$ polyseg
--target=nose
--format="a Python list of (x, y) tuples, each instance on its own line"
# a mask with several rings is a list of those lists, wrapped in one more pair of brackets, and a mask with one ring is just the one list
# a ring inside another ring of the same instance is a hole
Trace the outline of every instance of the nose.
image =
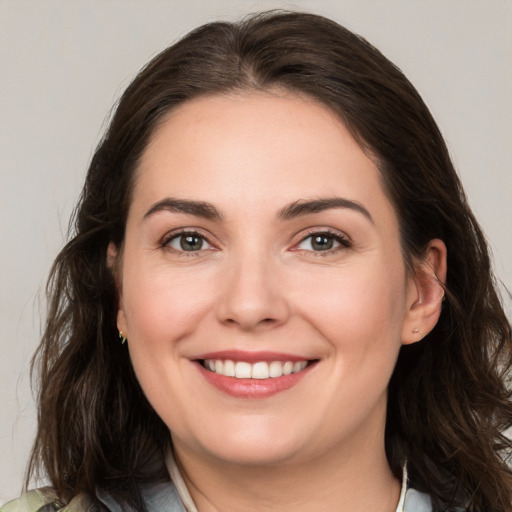
[(288, 319), (290, 312), (289, 304), (286, 298), (286, 288), (283, 273), (278, 262), (274, 262), (268, 254), (259, 253), (252, 256), (246, 254), (235, 262), (230, 262), (230, 266), (223, 283), (223, 290), (217, 304), (217, 314), (219, 321), (228, 326), (235, 326), (244, 331), (264, 330), (281, 325)]

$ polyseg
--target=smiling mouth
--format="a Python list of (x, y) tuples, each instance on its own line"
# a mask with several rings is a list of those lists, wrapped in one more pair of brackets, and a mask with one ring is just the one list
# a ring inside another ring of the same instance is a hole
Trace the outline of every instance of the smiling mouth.
[(273, 361), (267, 362), (263, 361), (252, 363), (241, 361), (235, 362), (231, 360), (213, 359), (206, 359), (201, 361), (202, 366), (206, 369), (214, 373), (227, 377), (231, 377), (239, 379), (256, 379), (260, 380), (285, 376), (298, 373), (302, 371), (311, 364), (315, 362), (306, 360), (293, 362), (291, 361)]

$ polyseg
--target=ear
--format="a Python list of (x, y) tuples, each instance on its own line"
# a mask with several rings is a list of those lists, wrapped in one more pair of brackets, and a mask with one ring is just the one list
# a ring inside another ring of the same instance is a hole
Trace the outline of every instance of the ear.
[(107, 249), (107, 266), (114, 272), (115, 272), (116, 262), (117, 262), (118, 250), (116, 246), (113, 242), (110, 242)]
[(126, 321), (122, 304), (123, 304), (122, 295), (122, 282), (120, 276), (121, 264), (119, 258), (119, 250), (113, 242), (110, 242), (107, 250), (107, 265), (113, 274), (117, 289), (118, 297), (117, 329), (124, 334), (122, 335), (127, 336)]
[(402, 344), (410, 344), (420, 341), (435, 327), (442, 310), (442, 303), (444, 296), (444, 290), (443, 286), (446, 280), (447, 266), (447, 250), (443, 240), (434, 239), (429, 242), (423, 258), (415, 263), (414, 272), (409, 278), (406, 309), (402, 333)]

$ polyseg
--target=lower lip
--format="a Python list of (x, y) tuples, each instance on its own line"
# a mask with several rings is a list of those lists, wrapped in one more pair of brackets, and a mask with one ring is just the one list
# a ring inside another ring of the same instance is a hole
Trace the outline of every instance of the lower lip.
[(229, 395), (237, 398), (252, 399), (263, 399), (277, 394), (291, 388), (300, 382), (316, 364), (316, 362), (308, 365), (305, 369), (297, 373), (266, 379), (241, 379), (234, 377), (227, 377), (208, 370), (199, 362), (195, 362), (200, 372), (207, 381), (219, 390)]

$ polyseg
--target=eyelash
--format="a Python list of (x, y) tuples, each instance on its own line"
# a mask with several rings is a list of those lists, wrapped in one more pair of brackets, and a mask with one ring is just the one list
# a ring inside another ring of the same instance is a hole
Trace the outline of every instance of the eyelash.
[[(203, 251), (208, 250), (215, 249), (214, 245), (210, 242), (206, 236), (193, 229), (181, 229), (168, 234), (162, 239), (161, 244), (160, 244), (162, 248), (170, 250), (177, 254), (189, 256), (197, 256)], [(202, 242), (207, 244), (211, 247), (207, 248), (201, 248), (197, 250), (188, 251), (184, 249), (178, 249), (170, 246), (170, 243), (175, 240), (189, 236), (187, 237), (195, 237), (199, 238)]]
[[(311, 231), (298, 242), (291, 250), (295, 252), (299, 251), (313, 255), (323, 257), (331, 255), (341, 250), (346, 249), (351, 247), (350, 239), (336, 231), (328, 229), (317, 229)], [(196, 230), (183, 228), (168, 234), (163, 238), (160, 244), (162, 248), (170, 250), (177, 254), (184, 256), (199, 256), (203, 251), (215, 249), (217, 248), (209, 241), (207, 237)], [(299, 246), (309, 239), (313, 239), (313, 237), (320, 237), (332, 240), (339, 245), (328, 249), (323, 250), (303, 249)], [(190, 237), (198, 237), (201, 241), (201, 245), (200, 249), (187, 251), (188, 250), (171, 247), (170, 242), (187, 236)], [(206, 248), (201, 247), (205, 243), (211, 246)]]
[[(316, 257), (323, 257), (331, 255), (341, 250), (346, 249), (351, 247), (350, 239), (336, 231), (328, 229), (318, 229), (308, 233), (306, 236), (302, 237), (298, 244), (295, 245), (293, 251), (302, 251), (310, 253)], [(340, 245), (329, 249), (316, 251), (308, 249), (301, 249), (299, 246), (308, 239), (312, 239), (314, 236), (332, 239)]]

